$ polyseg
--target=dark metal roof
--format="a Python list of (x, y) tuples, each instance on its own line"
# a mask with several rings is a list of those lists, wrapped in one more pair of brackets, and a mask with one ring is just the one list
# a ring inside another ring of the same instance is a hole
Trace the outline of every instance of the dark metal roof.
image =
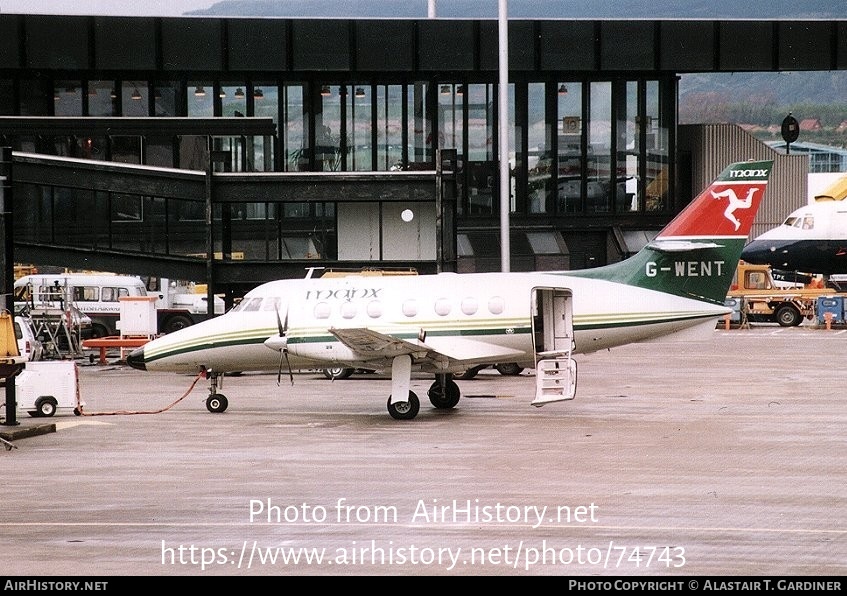
[[(484, 19), (377, 19), (185, 18), (24, 15), (0, 14), (0, 70), (99, 71), (178, 77), (197, 73), (240, 73), (278, 75), (321, 72), (421, 75), (426, 73), (496, 71), (498, 62), (498, 22)], [(626, 71), (712, 72), (847, 69), (847, 20), (699, 20), (695, 19), (509, 20), (509, 57), (511, 71), (600, 73)]]

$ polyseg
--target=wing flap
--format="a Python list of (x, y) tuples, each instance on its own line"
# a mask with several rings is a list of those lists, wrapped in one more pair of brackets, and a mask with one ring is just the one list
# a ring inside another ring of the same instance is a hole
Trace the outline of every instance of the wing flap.
[(417, 361), (429, 361), (452, 365), (514, 360), (524, 356), (522, 351), (482, 341), (453, 336), (436, 336), (428, 338), (424, 341), (419, 338), (408, 340), (366, 328), (333, 328), (329, 331), (341, 342), (350, 349), (361, 356), (363, 360), (389, 358), (408, 353)]

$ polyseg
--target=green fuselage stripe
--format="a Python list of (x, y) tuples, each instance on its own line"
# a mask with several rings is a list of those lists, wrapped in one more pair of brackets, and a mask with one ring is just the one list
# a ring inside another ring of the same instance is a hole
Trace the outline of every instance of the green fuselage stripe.
[[(209, 349), (227, 347), (260, 345), (270, 337), (276, 334), (278, 330), (264, 327), (248, 330), (243, 329), (230, 334), (202, 336), (163, 348), (152, 353), (145, 352), (145, 361), (149, 363), (168, 357)], [(700, 319), (716, 318), (715, 312), (692, 311), (684, 313), (635, 313), (622, 317), (620, 313), (603, 315), (599, 314), (574, 318), (574, 332), (602, 329), (617, 329)], [(427, 336), (449, 337), (454, 336), (470, 337), (474, 336), (525, 335), (530, 334), (532, 330), (528, 320), (520, 324), (511, 326), (496, 325), (487, 327), (477, 326), (472, 328), (462, 327), (447, 327), (435, 330), (427, 330)], [(339, 342), (335, 336), (324, 331), (316, 331), (297, 335), (297, 330), (290, 330), (289, 335), (289, 344), (302, 344)], [(384, 332), (399, 339), (415, 340), (422, 325), (414, 325), (414, 331), (392, 332)]]

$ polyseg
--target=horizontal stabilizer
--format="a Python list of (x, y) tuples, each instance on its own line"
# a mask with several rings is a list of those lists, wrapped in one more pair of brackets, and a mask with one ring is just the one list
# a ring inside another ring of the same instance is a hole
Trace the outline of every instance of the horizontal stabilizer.
[(714, 249), (723, 248), (723, 245), (712, 242), (704, 242), (677, 240), (656, 240), (649, 243), (647, 246), (657, 251), (670, 253), (675, 252), (686, 252), (705, 249)]

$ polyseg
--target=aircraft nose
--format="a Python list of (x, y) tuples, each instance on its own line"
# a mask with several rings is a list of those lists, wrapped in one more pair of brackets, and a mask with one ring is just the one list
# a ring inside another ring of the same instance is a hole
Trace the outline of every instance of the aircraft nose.
[(130, 366), (135, 369), (142, 370), (146, 370), (146, 365), (144, 357), (144, 348), (140, 347), (131, 352), (126, 358), (126, 363)]
[(759, 263), (762, 259), (766, 259), (773, 251), (773, 247), (767, 242), (759, 240), (754, 240), (742, 248), (741, 259), (753, 263)]

